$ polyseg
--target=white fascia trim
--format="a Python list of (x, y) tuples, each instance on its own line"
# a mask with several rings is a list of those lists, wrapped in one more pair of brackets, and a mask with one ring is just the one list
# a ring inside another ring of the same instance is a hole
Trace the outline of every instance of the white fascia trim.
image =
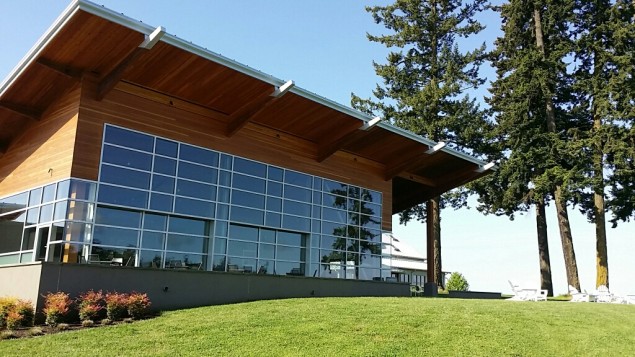
[[(395, 126), (385, 121), (378, 123), (377, 125), (387, 130), (400, 135), (421, 143), (431, 147), (435, 147), (438, 143), (401, 128)], [(444, 147), (439, 150), (441, 151), (480, 166), (486, 165), (486, 162), (467, 154), (451, 148), (447, 146)]]
[(38, 57), (40, 53), (63, 27), (68, 21), (79, 9), (79, 5), (80, 1), (76, 0), (69, 4), (66, 9), (62, 12), (54, 22), (38, 40), (36, 43), (0, 84), (0, 99), (4, 94), (12, 85), (17, 78), (20, 77), (24, 70)]

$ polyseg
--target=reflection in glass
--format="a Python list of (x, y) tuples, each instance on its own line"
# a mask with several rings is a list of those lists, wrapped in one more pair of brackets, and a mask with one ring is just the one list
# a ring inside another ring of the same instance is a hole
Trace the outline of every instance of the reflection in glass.
[(148, 200), (148, 192), (143, 191), (128, 189), (101, 184), (99, 190), (99, 202), (139, 208), (145, 208)]
[(111, 126), (106, 126), (104, 141), (110, 143), (122, 146), (133, 148), (144, 151), (153, 152), (154, 140), (152, 136), (129, 130)]
[(139, 256), (139, 267), (146, 268), (162, 268), (163, 259), (162, 258), (162, 251), (141, 250)]
[(107, 165), (102, 165), (100, 175), (100, 181), (128, 187), (143, 189), (148, 189), (150, 181), (150, 173), (138, 171)]
[(172, 157), (176, 158), (178, 148), (178, 144), (175, 142), (168, 140), (163, 139), (161, 138), (157, 138), (156, 140), (155, 153), (160, 155)]
[(102, 162), (113, 164), (120, 166), (135, 168), (141, 170), (150, 171), (152, 164), (152, 156), (148, 154), (112, 146), (108, 145), (104, 145)]

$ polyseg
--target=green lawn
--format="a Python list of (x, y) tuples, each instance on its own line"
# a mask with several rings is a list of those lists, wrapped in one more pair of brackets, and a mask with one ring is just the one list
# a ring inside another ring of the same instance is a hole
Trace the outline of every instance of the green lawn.
[(635, 356), (635, 305), (555, 302), (515, 302), (500, 300), (478, 300), (411, 298), (310, 298), (255, 302), (167, 312), (158, 318), (127, 324), (69, 332), (34, 338), (0, 341), (0, 356), (142, 356), (151, 355), (174, 356), (182, 355), (281, 356), (313, 355), (318, 356), (464, 355), (529, 356)]

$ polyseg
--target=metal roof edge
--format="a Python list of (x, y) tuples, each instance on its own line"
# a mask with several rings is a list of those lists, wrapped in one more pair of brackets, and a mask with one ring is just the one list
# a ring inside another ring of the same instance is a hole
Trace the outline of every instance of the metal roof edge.
[(83, 2), (80, 0), (73, 0), (57, 18), (53, 23), (37, 41), (34, 45), (13, 69), (5, 79), (0, 84), (0, 98), (1, 98), (28, 66), (38, 55), (63, 27), (66, 22), (79, 10), (80, 4)]

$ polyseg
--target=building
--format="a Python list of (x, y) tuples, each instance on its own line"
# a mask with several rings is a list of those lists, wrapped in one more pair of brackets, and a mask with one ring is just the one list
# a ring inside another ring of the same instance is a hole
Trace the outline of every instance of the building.
[(36, 299), (46, 291), (63, 290), (75, 293), (92, 288), (147, 291), (159, 308), (288, 296), (407, 294), (407, 287), (384, 282), (391, 272), (382, 262), (381, 232), (391, 232), (391, 215), (486, 174), (489, 165), (445, 146), (425, 139), (283, 81), (233, 61), (153, 27), (87, 1), (74, 1), (0, 86), (0, 265), (0, 295), (15, 294)]
[[(390, 270), (390, 277), (395, 281), (423, 287), (427, 281), (427, 261), (426, 257), (409, 244), (397, 237), (391, 233), (383, 233), (382, 238), (382, 265)], [(443, 281), (445, 282), (446, 276), (451, 273), (443, 272)]]

